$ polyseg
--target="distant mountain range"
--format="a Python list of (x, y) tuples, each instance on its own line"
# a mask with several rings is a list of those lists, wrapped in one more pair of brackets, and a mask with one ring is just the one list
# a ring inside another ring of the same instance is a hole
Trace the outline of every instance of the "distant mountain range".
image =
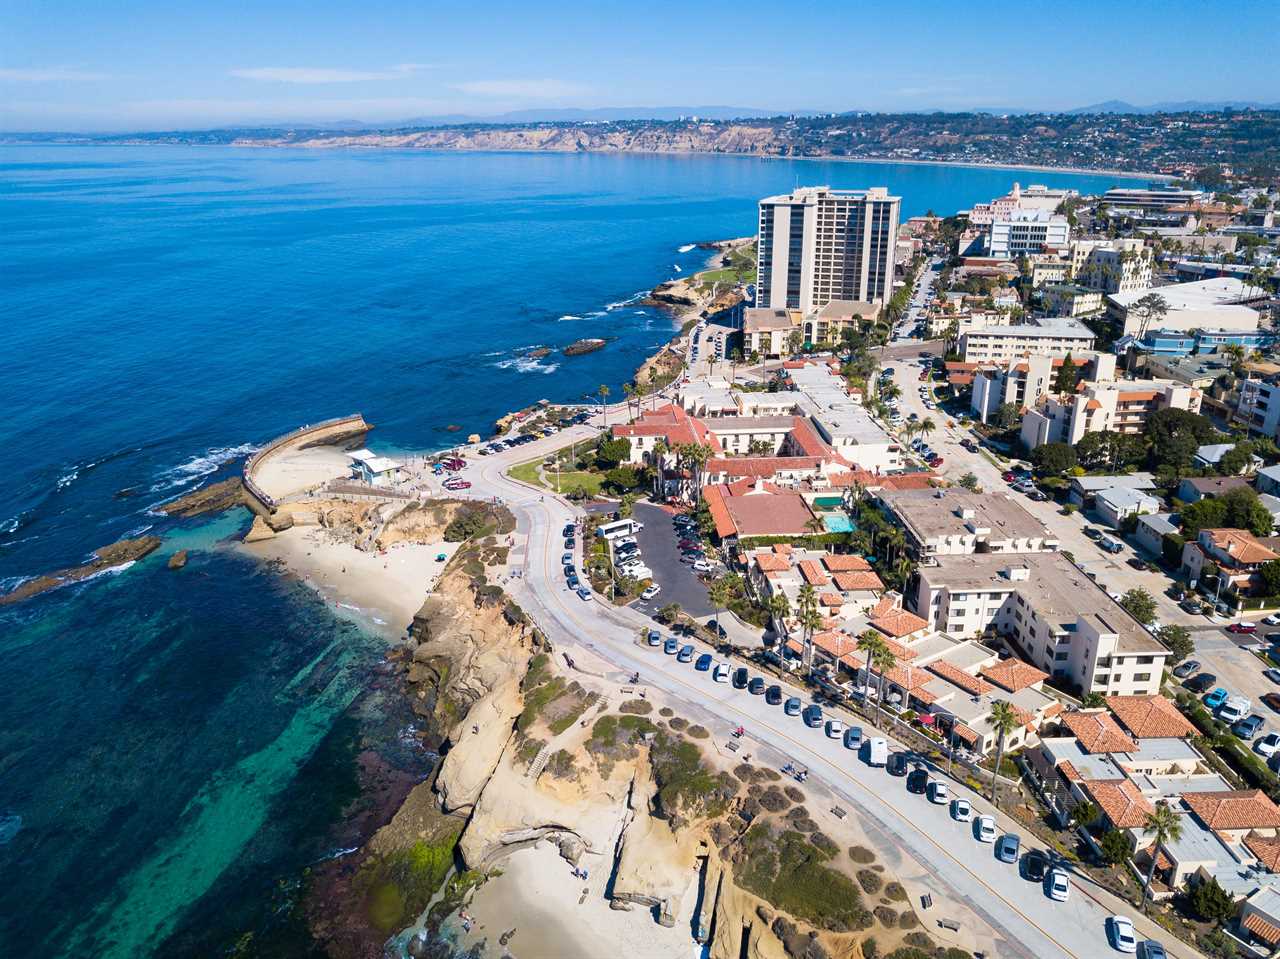
[(1280, 102), (1266, 103), (1255, 101), (1168, 101), (1142, 106), (1138, 106), (1121, 100), (1110, 100), (1062, 112), (1074, 115), (1103, 114), (1137, 114), (1141, 115), (1159, 113), (1198, 112), (1220, 111), (1226, 109), (1280, 110)]

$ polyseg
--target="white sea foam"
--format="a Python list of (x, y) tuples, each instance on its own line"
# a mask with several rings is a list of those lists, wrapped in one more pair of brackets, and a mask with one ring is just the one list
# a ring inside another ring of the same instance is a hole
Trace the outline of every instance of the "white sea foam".
[(387, 621), (377, 617), (372, 617), (373, 622), (378, 625), (386, 625)]
[(75, 467), (67, 473), (60, 476), (56, 482), (56, 490), (62, 490), (70, 486), (79, 477), (80, 467)]
[(536, 373), (549, 374), (555, 372), (559, 368), (559, 363), (543, 363), (540, 359), (527, 356), (519, 356), (500, 361), (492, 365), (501, 369), (513, 369), (522, 373)]
[(688, 253), (696, 248), (696, 244), (687, 244), (679, 247), (678, 250), (679, 253)]
[(606, 308), (608, 311), (634, 304), (648, 296), (650, 291), (646, 290), (641, 290), (623, 300), (614, 302), (607, 304)]
[(78, 581), (80, 583), (86, 583), (101, 577), (115, 575), (123, 572), (135, 565), (136, 560), (130, 560), (123, 563), (100, 570)]
[(566, 314), (559, 317), (559, 321), (575, 321), (583, 319), (583, 317), (578, 315), (570, 314)]
[(124, 538), (133, 538), (141, 535), (153, 528), (153, 524), (147, 524), (130, 530), (124, 534)]
[(358, 612), (362, 612), (361, 608), (358, 606), (350, 604), (343, 602), (338, 602), (336, 605), (341, 608), (342, 608)]
[(7, 535), (16, 532), (21, 526), (25, 517), (25, 513), (19, 513), (0, 525), (0, 535)]
[(228, 462), (255, 453), (259, 447), (252, 444), (243, 444), (238, 446), (213, 448), (163, 473), (160, 481), (152, 485), (151, 491), (155, 492), (189, 485), (215, 472)]

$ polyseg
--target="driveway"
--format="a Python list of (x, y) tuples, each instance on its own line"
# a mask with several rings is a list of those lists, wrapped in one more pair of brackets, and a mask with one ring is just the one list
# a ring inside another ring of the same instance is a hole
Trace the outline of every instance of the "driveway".
[(637, 600), (632, 607), (651, 615), (656, 610), (672, 603), (678, 603), (686, 613), (696, 618), (716, 612), (707, 597), (707, 589), (688, 565), (681, 563), (678, 542), (669, 512), (651, 504), (637, 503), (634, 507), (634, 517), (645, 525), (635, 536), (645, 563), (653, 572), (655, 583), (661, 586), (661, 592), (651, 601)]

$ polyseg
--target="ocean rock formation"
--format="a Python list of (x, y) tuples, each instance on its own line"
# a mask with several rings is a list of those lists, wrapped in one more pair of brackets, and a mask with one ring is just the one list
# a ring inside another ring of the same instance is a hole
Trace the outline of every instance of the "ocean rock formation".
[(262, 515), (256, 515), (250, 528), (245, 534), (242, 541), (246, 543), (252, 543), (272, 538), (275, 534)]
[(188, 558), (188, 551), (184, 549), (177, 551), (171, 555), (167, 563), (167, 567), (171, 570), (180, 570), (187, 564)]
[(24, 582), (8, 593), (0, 596), (0, 605), (13, 604), (62, 586), (83, 580), (102, 572), (138, 560), (162, 545), (160, 538), (152, 535), (131, 539), (124, 539), (94, 551), (94, 559), (86, 564), (39, 576)]
[(236, 476), (190, 492), (168, 503), (159, 506), (157, 510), (168, 515), (187, 518), (210, 513), (222, 512), (235, 506), (245, 505), (243, 481)]

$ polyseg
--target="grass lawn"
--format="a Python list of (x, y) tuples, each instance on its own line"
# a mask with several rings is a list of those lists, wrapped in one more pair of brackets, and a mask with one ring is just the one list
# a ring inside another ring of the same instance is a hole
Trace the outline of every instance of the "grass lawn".
[[(506, 472), (511, 478), (534, 486), (551, 490), (555, 490), (555, 469), (547, 469), (545, 481), (539, 474), (538, 469), (542, 462), (540, 458), (510, 467)], [(560, 491), (566, 493), (579, 486), (585, 489), (592, 496), (599, 495), (604, 475), (578, 471), (567, 471), (560, 472)]]

